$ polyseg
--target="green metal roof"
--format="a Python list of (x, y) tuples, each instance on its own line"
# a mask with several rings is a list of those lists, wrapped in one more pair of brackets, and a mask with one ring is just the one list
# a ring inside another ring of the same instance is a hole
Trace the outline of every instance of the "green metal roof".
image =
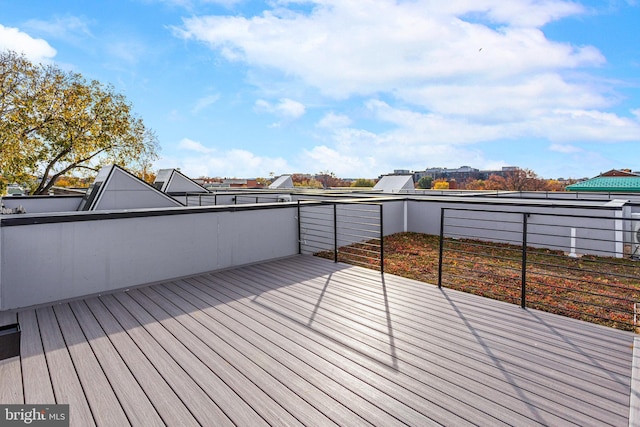
[(570, 185), (565, 188), (569, 191), (596, 191), (619, 192), (640, 192), (640, 176), (626, 176), (610, 177), (607, 176), (603, 177), (596, 177), (585, 181)]

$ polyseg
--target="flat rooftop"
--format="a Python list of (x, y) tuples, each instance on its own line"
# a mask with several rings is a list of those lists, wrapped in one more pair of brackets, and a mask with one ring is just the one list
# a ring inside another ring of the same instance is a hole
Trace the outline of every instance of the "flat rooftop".
[(71, 425), (344, 425), (538, 425), (628, 425), (634, 334), (520, 307), (399, 277), (310, 256), (296, 256), (287, 259), (237, 268), (85, 299), (15, 312), (0, 312), (0, 325), (19, 322), (22, 329), (21, 356), (0, 362), (0, 403), (70, 403)]

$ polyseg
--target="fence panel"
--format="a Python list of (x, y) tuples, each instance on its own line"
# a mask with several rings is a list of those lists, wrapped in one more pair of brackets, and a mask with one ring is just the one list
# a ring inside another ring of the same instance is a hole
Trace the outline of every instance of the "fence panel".
[(301, 254), (312, 254), (332, 259), (336, 262), (345, 262), (370, 268), (374, 267), (384, 271), (382, 216), (382, 205), (374, 203), (350, 202), (336, 202), (298, 201), (299, 246)]
[(639, 218), (537, 214), (524, 212), (510, 213), (483, 210), (443, 208), (440, 235), (439, 285), (454, 288), (508, 302), (628, 330), (635, 328), (634, 309), (636, 302), (640, 301), (640, 263), (634, 254), (640, 247), (640, 239), (632, 232), (640, 227)]

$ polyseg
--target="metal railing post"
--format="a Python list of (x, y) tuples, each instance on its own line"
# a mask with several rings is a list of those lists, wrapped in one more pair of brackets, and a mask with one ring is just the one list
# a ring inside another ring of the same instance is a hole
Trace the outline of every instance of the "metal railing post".
[(384, 274), (384, 240), (383, 219), (383, 205), (381, 204), (379, 205), (380, 211), (380, 268), (381, 274)]
[(527, 232), (528, 220), (529, 214), (524, 212), (523, 217), (522, 255), (521, 278), (521, 307), (526, 309), (526, 291), (527, 257)]
[(338, 246), (337, 225), (337, 204), (335, 203), (333, 204), (334, 224), (334, 262), (337, 263), (338, 261)]
[(444, 228), (445, 208), (441, 208), (440, 228), (439, 245), (439, 251), (438, 274), (438, 287), (441, 288), (442, 286), (443, 258), (443, 254), (444, 234)]
[(302, 246), (301, 225), (301, 211), (300, 200), (298, 200), (297, 207), (298, 230), (298, 254), (302, 254)]

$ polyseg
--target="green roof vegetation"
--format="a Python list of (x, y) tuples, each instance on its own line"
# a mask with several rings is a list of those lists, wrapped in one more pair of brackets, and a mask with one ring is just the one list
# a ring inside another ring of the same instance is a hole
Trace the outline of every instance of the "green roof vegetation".
[(565, 190), (572, 191), (590, 191), (595, 192), (599, 191), (614, 192), (640, 192), (640, 176), (630, 176), (612, 177), (604, 176), (602, 177), (598, 177), (567, 186)]

